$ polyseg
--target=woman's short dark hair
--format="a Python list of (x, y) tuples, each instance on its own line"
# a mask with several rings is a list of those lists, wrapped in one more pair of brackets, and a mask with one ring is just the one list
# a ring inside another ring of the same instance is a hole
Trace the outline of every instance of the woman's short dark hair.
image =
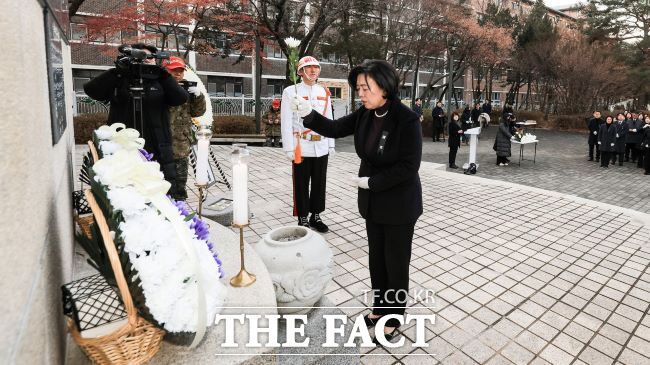
[(357, 84), (357, 77), (362, 74), (367, 77), (371, 77), (386, 94), (386, 98), (390, 100), (397, 99), (399, 92), (398, 88), (399, 82), (399, 75), (393, 66), (388, 62), (384, 60), (366, 60), (360, 65), (354, 67), (350, 72), (348, 77), (348, 81), (352, 88), (356, 90)]

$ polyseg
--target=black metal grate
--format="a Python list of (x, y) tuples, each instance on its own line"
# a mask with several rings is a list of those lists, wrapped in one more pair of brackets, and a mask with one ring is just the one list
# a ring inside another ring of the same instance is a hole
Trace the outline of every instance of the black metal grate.
[(71, 282), (62, 286), (63, 308), (64, 314), (74, 320), (79, 331), (87, 330), (125, 318), (127, 315), (122, 302), (115, 288), (108, 283), (101, 274), (97, 274), (82, 279)]
[(91, 210), (86, 199), (85, 195), (83, 190), (76, 190), (78, 191), (73, 191), (72, 195), (73, 199), (73, 207), (77, 212), (78, 215), (87, 214), (91, 213)]

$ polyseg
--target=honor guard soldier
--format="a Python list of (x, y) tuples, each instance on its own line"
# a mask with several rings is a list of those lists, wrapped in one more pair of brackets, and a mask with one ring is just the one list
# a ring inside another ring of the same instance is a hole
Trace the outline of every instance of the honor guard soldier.
[(330, 93), (328, 89), (316, 83), (321, 71), (318, 60), (310, 56), (305, 56), (299, 60), (297, 67), (297, 74), (302, 78), (302, 82), (285, 88), (283, 92), (281, 107), (281, 128), (283, 148), (292, 165), (294, 201), (293, 215), (298, 217), (298, 225), (315, 228), (318, 232), (327, 232), (328, 228), (319, 215), (325, 208), (326, 177), (328, 157), (335, 154), (334, 140), (323, 136), (309, 129), (303, 128), (301, 118), (291, 110), (291, 106), (296, 96), (310, 101), (313, 109), (329, 119), (333, 119)]

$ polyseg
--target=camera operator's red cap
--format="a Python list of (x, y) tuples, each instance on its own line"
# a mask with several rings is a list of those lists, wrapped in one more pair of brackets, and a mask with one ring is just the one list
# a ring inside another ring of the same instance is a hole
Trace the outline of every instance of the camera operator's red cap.
[(280, 100), (278, 99), (274, 99), (272, 102), (272, 107), (276, 108), (276, 109), (280, 107)]
[(164, 60), (162, 63), (163, 67), (164, 67), (168, 70), (171, 70), (179, 68), (185, 68), (185, 62), (180, 58), (175, 56), (171, 56), (168, 60)]

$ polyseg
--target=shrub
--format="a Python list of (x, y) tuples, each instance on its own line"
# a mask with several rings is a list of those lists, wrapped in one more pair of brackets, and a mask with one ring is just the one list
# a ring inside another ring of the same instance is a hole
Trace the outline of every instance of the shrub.
[(80, 114), (74, 117), (73, 120), (75, 143), (78, 144), (85, 144), (89, 140), (91, 140), (93, 131), (103, 125), (107, 124), (108, 114), (104, 113), (90, 113), (86, 114)]
[(549, 123), (548, 127), (553, 129), (560, 130), (586, 131), (587, 127), (587, 122), (590, 115), (586, 114), (576, 114), (572, 115), (559, 115), (551, 117)]
[(213, 123), (213, 132), (215, 135), (224, 134), (256, 134), (255, 118), (242, 115), (234, 115), (232, 116), (214, 116)]

